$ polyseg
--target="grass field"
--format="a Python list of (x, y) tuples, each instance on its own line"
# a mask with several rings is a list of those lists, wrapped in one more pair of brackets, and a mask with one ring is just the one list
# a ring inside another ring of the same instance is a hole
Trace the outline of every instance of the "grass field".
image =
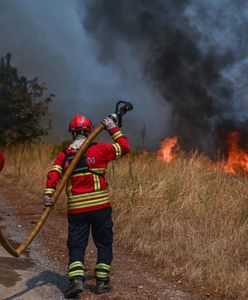
[[(111, 195), (114, 211), (115, 233), (120, 244), (132, 251), (143, 255), (144, 259), (153, 267), (157, 266), (163, 270), (165, 277), (186, 280), (199, 287), (206, 287), (212, 293), (222, 295), (224, 299), (248, 299), (248, 181), (247, 176), (235, 176), (224, 173), (220, 168), (208, 168), (209, 162), (206, 158), (195, 154), (189, 155), (180, 155), (174, 162), (167, 164), (160, 161), (153, 155), (147, 155), (131, 155), (110, 165), (108, 171), (109, 190)], [(52, 146), (41, 145), (29, 148), (23, 147), (5, 151), (6, 164), (3, 174), (18, 177), (23, 187), (29, 190), (42, 199), (46, 175), (52, 162), (51, 158)], [(61, 201), (59, 205), (65, 206), (65, 201)]]

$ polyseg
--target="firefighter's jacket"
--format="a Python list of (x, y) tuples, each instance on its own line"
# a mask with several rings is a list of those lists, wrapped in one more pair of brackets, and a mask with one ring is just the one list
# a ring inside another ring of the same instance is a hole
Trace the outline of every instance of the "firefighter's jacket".
[[(115, 143), (113, 144), (100, 143), (91, 145), (85, 152), (85, 157), (80, 160), (68, 181), (67, 186), (68, 208), (68, 213), (71, 214), (79, 213), (89, 211), (98, 210), (110, 206), (109, 196), (107, 190), (108, 184), (105, 179), (105, 175), (108, 162), (120, 158), (129, 152), (129, 147), (128, 140), (122, 133), (118, 127), (108, 130)], [(48, 172), (45, 193), (51, 195), (55, 191), (56, 187), (64, 172), (75, 155), (77, 151), (69, 147), (65, 150), (60, 152), (57, 156), (50, 172)], [(85, 166), (82, 162), (86, 162), (87, 169), (85, 172)]]

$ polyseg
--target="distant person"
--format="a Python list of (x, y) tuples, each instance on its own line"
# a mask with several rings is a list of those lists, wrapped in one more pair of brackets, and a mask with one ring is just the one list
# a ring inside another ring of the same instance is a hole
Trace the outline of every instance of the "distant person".
[[(67, 243), (69, 254), (68, 274), (70, 283), (66, 295), (67, 298), (73, 298), (83, 291), (83, 286), (85, 279), (85, 275), (84, 258), (90, 231), (97, 249), (97, 260), (95, 269), (96, 287), (95, 293), (100, 294), (111, 290), (109, 273), (111, 269), (113, 233), (112, 232), (112, 210), (107, 189), (108, 184), (105, 179), (105, 175), (108, 162), (120, 158), (129, 152), (129, 147), (128, 140), (122, 133), (111, 118), (107, 117), (102, 122), (107, 130), (114, 140), (115, 144), (97, 143), (92, 143), (88, 148), (74, 170), (67, 184), (68, 210), (68, 239)], [(79, 114), (74, 116), (69, 125), (69, 130), (72, 135), (73, 141), (71, 145), (63, 151), (58, 154), (53, 165), (52, 170), (48, 173), (47, 178), (44, 200), (43, 202), (45, 207), (53, 204), (52, 196), (59, 181), (80, 147), (91, 132), (93, 128), (91, 120)]]
[(3, 153), (0, 149), (0, 172), (2, 170), (4, 166), (4, 161), (5, 163)]

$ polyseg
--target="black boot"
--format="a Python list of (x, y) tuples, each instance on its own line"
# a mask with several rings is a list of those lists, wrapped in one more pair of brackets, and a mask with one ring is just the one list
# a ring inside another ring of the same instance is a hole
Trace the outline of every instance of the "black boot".
[(111, 291), (112, 289), (109, 281), (105, 282), (107, 281), (97, 280), (96, 283), (96, 287), (95, 292), (96, 294), (100, 294)]
[(78, 294), (82, 292), (84, 287), (84, 283), (83, 279), (79, 278), (74, 278), (76, 279), (71, 279), (69, 285), (68, 289), (66, 290), (65, 297), (68, 299), (77, 297)]

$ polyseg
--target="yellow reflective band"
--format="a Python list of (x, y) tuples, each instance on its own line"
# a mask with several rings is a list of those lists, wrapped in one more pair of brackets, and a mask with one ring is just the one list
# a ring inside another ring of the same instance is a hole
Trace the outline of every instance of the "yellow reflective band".
[(81, 202), (73, 204), (69, 204), (68, 207), (70, 209), (74, 209), (83, 208), (87, 207), (94, 206), (107, 203), (109, 202), (109, 198), (107, 196), (106, 198), (100, 199), (89, 201)]
[(108, 196), (108, 194), (106, 190), (102, 190), (102, 191), (93, 192), (89, 193), (80, 194), (68, 197), (68, 201), (70, 202), (74, 202), (78, 200), (81, 200), (86, 199), (84, 200), (95, 198)]
[[(92, 203), (92, 204), (104, 201), (109, 199), (108, 196), (106, 197), (100, 198), (92, 200), (83, 201), (76, 203), (69, 203), (69, 207), (74, 207), (78, 205), (87, 205)], [(79, 199), (78, 201), (80, 201)]]
[(108, 279), (110, 277), (108, 276), (97, 275), (96, 273), (96, 278), (101, 279)]
[(55, 189), (51, 188), (46, 188), (44, 192), (44, 194), (50, 194), (54, 193)]
[(95, 191), (99, 191), (100, 189), (100, 183), (99, 176), (98, 176), (94, 174), (93, 177), (94, 183), (94, 187)]
[(59, 171), (57, 172), (62, 173), (62, 167), (58, 165), (53, 165), (52, 170), (53, 171)]
[(113, 144), (113, 145), (116, 151), (116, 159), (119, 159), (121, 156), (121, 148), (119, 144), (117, 143)]
[(92, 175), (92, 173), (90, 172), (86, 172), (84, 173), (80, 173), (72, 175), (72, 177), (84, 176), (88, 175)]
[(90, 170), (100, 173), (102, 173), (106, 171), (106, 169), (104, 168), (90, 168)]
[(74, 262), (69, 265), (69, 270), (75, 267), (80, 267), (84, 268), (84, 266), (82, 262), (78, 261)]
[(109, 273), (107, 272), (96, 271), (96, 275), (99, 275), (108, 276)]
[(96, 272), (95, 274), (97, 278), (108, 278), (109, 277), (108, 273), (102, 274), (100, 272)]
[(100, 263), (96, 265), (96, 269), (104, 269), (105, 270), (110, 271), (111, 267), (112, 266), (102, 263)]
[(114, 134), (112, 136), (113, 139), (116, 140), (120, 137), (124, 135), (121, 133), (123, 132), (119, 131)]
[(85, 274), (84, 270), (76, 270), (78, 271), (73, 271), (68, 273), (69, 277), (80, 276), (84, 276)]
[[(72, 175), (72, 177), (76, 177), (83, 176), (93, 175), (94, 174), (90, 172), (86, 172), (84, 173), (79, 173)], [(107, 170), (104, 168), (90, 168), (92, 169), (88, 169), (94, 171), (98, 173), (103, 173)]]

